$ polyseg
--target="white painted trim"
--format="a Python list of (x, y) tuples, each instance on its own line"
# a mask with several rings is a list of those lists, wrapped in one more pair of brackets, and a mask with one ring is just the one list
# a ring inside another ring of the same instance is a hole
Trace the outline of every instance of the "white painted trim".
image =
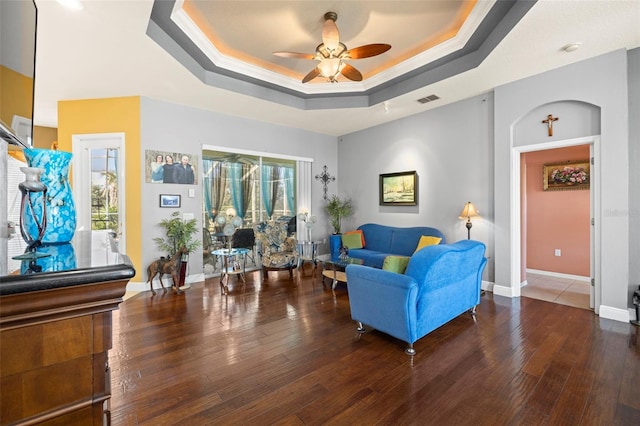
[(609, 319), (622, 322), (629, 322), (631, 318), (631, 315), (628, 309), (621, 309), (603, 305), (599, 305), (599, 317)]
[(540, 270), (526, 268), (526, 272), (541, 275), (574, 280), (588, 282), (590, 282), (591, 278), (587, 276), (581, 276), (577, 275), (560, 273), (556, 272)]
[(313, 158), (294, 156), (291, 155), (257, 151), (241, 149), (231, 147), (202, 144), (202, 150), (220, 151), (230, 153), (256, 156), (280, 159), (292, 160), (297, 161), (304, 161), (308, 162), (313, 163)]
[[(90, 186), (91, 180), (89, 175), (91, 167), (91, 160), (88, 154), (90, 148), (110, 148), (119, 150), (118, 163), (118, 176), (119, 228), (119, 250), (126, 255), (126, 228), (127, 224), (126, 217), (126, 141), (124, 132), (84, 134), (72, 135), (72, 165), (74, 173), (73, 184), (73, 195), (76, 205), (76, 211), (80, 213), (84, 212), (77, 207), (90, 205), (91, 190)], [(91, 212), (89, 207), (88, 222), (86, 217), (77, 216), (77, 229), (91, 229)]]
[[(517, 296), (514, 294), (513, 287), (509, 287), (495, 284), (493, 286), (493, 291), (494, 295), (504, 296), (510, 298), (519, 297), (519, 291)], [(519, 290), (519, 286), (518, 289)]]
[[(147, 281), (142, 282), (134, 281), (129, 281), (126, 287), (126, 291), (140, 292), (149, 291), (151, 290)], [(204, 273), (198, 273), (185, 276), (185, 284), (191, 284), (201, 282), (203, 282), (205, 279)], [(165, 287), (170, 291), (172, 284), (170, 276), (166, 275), (163, 275), (163, 282)], [(155, 290), (162, 289), (157, 277), (153, 281), (153, 285)]]
[(493, 292), (494, 283), (492, 282), (482, 280), (481, 283), (481, 290), (483, 290)]
[(593, 232), (595, 233), (594, 261), (595, 265), (595, 309), (595, 313), (599, 314), (598, 310), (601, 298), (600, 294), (601, 284), (601, 245), (600, 230), (601, 222), (600, 181), (600, 136), (596, 135), (557, 141), (538, 143), (514, 147), (513, 127), (511, 133), (511, 162), (510, 167), (511, 173), (510, 186), (511, 184), (510, 221), (511, 225), (510, 234), (511, 293), (516, 297), (520, 297), (521, 243), (521, 196), (520, 185), (521, 181), (520, 172), (520, 155), (525, 152), (529, 152), (573, 146), (593, 144), (593, 155), (595, 163), (592, 167), (596, 178), (591, 182), (591, 192), (594, 199), (594, 213), (593, 217), (595, 221)]
[(218, 49), (183, 9), (184, 0), (176, 0), (170, 18), (198, 48), (206, 56), (218, 67), (241, 73), (258, 79), (307, 94), (341, 93), (364, 92), (378, 85), (418, 68), (426, 63), (430, 63), (449, 54), (456, 52), (463, 48), (483, 21), (497, 0), (486, 0), (477, 2), (462, 26), (455, 36), (406, 60), (399, 63), (360, 82), (345, 81), (337, 85), (329, 83), (305, 84), (298, 79), (224, 54)]

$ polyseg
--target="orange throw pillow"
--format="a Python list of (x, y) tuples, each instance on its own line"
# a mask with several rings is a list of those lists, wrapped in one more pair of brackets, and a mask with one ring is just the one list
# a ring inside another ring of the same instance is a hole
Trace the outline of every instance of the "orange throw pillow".
[(343, 233), (346, 234), (360, 234), (361, 238), (362, 247), (365, 247), (365, 240), (364, 235), (362, 230), (352, 230), (354, 231), (350, 231)]

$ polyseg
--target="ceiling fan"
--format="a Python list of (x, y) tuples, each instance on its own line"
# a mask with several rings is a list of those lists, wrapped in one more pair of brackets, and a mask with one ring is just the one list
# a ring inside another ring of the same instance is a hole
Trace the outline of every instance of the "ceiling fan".
[(322, 31), (322, 43), (316, 47), (316, 54), (309, 54), (281, 51), (273, 52), (274, 55), (287, 58), (292, 58), (318, 60), (320, 63), (302, 79), (302, 83), (306, 83), (319, 76), (327, 78), (329, 82), (336, 83), (337, 79), (340, 74), (352, 81), (362, 81), (363, 77), (361, 73), (355, 68), (349, 64), (345, 63), (344, 60), (366, 58), (376, 56), (385, 52), (392, 47), (388, 44), (370, 44), (361, 46), (348, 50), (345, 44), (339, 42), (339, 32), (336, 25), (337, 13), (333, 12), (327, 12), (324, 16), (325, 21)]

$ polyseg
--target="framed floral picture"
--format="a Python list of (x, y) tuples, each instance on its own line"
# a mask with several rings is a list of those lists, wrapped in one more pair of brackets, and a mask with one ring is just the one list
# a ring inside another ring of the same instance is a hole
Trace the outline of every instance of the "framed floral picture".
[(567, 190), (590, 189), (590, 164), (589, 160), (582, 160), (580, 161), (572, 161), (561, 163), (547, 164), (543, 165), (543, 191)]
[(381, 206), (416, 206), (418, 201), (417, 182), (417, 175), (416, 171), (409, 171), (405, 172), (384, 174), (380, 174), (379, 179), (379, 200)]

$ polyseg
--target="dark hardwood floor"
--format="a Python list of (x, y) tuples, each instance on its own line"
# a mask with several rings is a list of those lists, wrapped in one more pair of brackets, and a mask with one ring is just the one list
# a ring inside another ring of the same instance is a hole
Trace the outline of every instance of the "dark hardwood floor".
[(229, 296), (221, 295), (218, 279), (210, 279), (181, 294), (145, 292), (123, 302), (113, 318), (114, 340), (110, 356), (112, 375), (112, 420), (114, 425), (268, 425), (272, 424), (301, 425), (333, 424), (350, 425), (640, 425), (640, 329), (629, 324), (601, 319), (590, 311), (527, 298), (511, 299), (486, 293), (482, 297), (476, 320), (466, 313), (415, 343), (416, 356), (410, 357), (403, 353), (404, 343), (371, 330), (359, 338), (350, 315), (347, 288), (338, 286), (334, 295), (317, 277), (288, 278), (288, 273), (271, 273), (269, 280), (263, 283), (260, 272), (249, 273), (245, 291), (232, 279)]

